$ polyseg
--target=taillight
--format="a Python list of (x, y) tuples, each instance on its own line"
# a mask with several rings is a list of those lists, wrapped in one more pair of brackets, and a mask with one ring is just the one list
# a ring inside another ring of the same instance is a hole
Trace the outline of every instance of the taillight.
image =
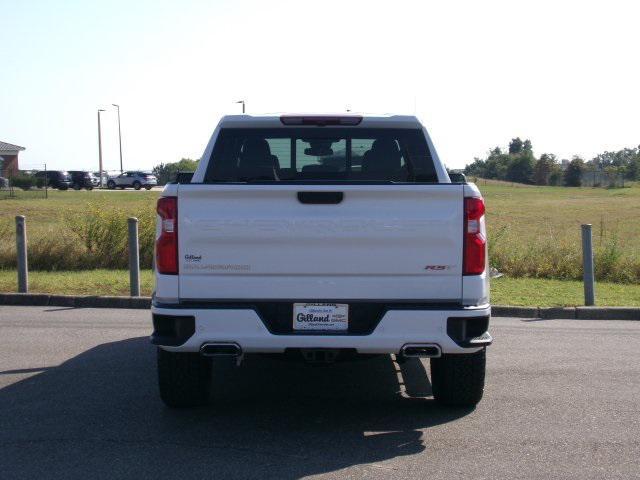
[(165, 274), (178, 274), (178, 220), (177, 216), (178, 210), (177, 201), (177, 197), (161, 197), (157, 203), (157, 212), (161, 220), (161, 230), (160, 235), (156, 242), (156, 269), (158, 273)]
[(483, 219), (485, 211), (484, 199), (475, 197), (464, 198), (464, 236), (463, 275), (478, 275), (483, 273), (485, 269), (486, 257), (486, 239)]

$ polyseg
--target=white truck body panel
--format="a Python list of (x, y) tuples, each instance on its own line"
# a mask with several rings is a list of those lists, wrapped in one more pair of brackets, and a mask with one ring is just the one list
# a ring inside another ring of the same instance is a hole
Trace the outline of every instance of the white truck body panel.
[[(180, 276), (180, 299), (234, 299), (241, 298), (264, 299), (411, 299), (460, 301), (462, 287), (461, 274), (463, 186), (450, 184), (425, 186), (355, 185), (338, 186), (280, 185), (190, 185), (179, 187)], [(297, 191), (344, 191), (344, 200), (338, 205), (306, 205), (297, 201)]]

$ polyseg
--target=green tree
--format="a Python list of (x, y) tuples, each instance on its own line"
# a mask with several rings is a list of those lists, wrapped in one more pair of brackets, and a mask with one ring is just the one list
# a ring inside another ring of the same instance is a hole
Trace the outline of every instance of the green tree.
[(521, 153), (523, 150), (523, 141), (519, 138), (521, 137), (517, 137), (513, 139), (512, 139), (509, 145), (509, 149), (508, 151), (510, 155), (517, 154)]
[(490, 151), (485, 164), (485, 178), (505, 180), (507, 176), (507, 170), (509, 165), (510, 159), (509, 155), (502, 153), (502, 150), (498, 147), (496, 147)]
[(574, 156), (564, 173), (563, 180), (565, 186), (573, 187), (577, 187), (581, 186), (582, 182), (582, 175), (585, 170), (585, 165), (584, 160), (577, 156)]
[(486, 167), (486, 163), (485, 160), (475, 157), (473, 162), (465, 166), (463, 173), (468, 176), (475, 176), (483, 178), (488, 178), (485, 171)]
[(639, 151), (635, 156), (629, 163), (626, 168), (626, 178), (633, 180), (640, 180), (640, 148)]
[(614, 167), (618, 168), (618, 173), (623, 175), (628, 179), (632, 180), (637, 178), (637, 160), (640, 153), (640, 147), (636, 148), (625, 148), (615, 152), (606, 151), (597, 155), (589, 163), (589, 165), (593, 165), (594, 169), (600, 171), (605, 171), (610, 167)]
[(524, 151), (519, 154), (514, 155), (510, 155), (510, 161), (507, 170), (507, 180), (520, 183), (532, 183), (535, 160), (531, 151), (525, 152)]
[(549, 174), (548, 185), (561, 186), (563, 182), (563, 172), (561, 166), (557, 163), (553, 163), (550, 175)]
[(541, 155), (541, 156), (535, 163), (533, 174), (533, 182), (537, 185), (550, 185), (550, 178), (553, 171), (554, 164), (557, 164), (556, 156), (552, 154), (545, 154), (547, 153)]
[(153, 172), (157, 177), (159, 185), (164, 185), (169, 182), (174, 181), (178, 172), (194, 172), (197, 168), (199, 161), (186, 158), (182, 158), (179, 162), (167, 163), (168, 164), (161, 163), (153, 168)]

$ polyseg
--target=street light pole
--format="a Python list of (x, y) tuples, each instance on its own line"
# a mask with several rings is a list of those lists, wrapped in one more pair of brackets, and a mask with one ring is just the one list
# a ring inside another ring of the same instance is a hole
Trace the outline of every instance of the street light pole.
[(103, 186), (103, 174), (102, 176), (103, 168), (102, 148), (101, 135), (101, 120), (100, 113), (104, 111), (104, 109), (98, 109), (98, 129), (99, 163), (99, 184), (101, 189)]
[(238, 104), (242, 104), (242, 113), (245, 114), (245, 102), (244, 100), (240, 100), (234, 103)]
[(121, 174), (123, 173), (123, 169), (122, 150), (121, 131), (120, 122), (120, 109), (119, 105), (115, 104), (111, 104), (117, 108), (118, 125), (119, 141), (120, 161), (120, 166)]

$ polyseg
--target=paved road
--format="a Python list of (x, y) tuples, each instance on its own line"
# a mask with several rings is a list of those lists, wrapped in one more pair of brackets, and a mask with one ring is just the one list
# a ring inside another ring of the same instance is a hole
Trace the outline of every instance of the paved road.
[(497, 343), (490, 349), (487, 392), (483, 401), (474, 411), (438, 408), (432, 401), (423, 363), (416, 361), (400, 367), (387, 358), (323, 367), (292, 364), (250, 357), (239, 371), (222, 365), (216, 369), (216, 400), (207, 408), (175, 412), (164, 407), (157, 396), (153, 350), (146, 338), (150, 331), (147, 311), (15, 307), (0, 307), (0, 477), (4, 480), (16, 478), (268, 478), (289, 479), (311, 476), (326, 478), (467, 478), (471, 479), (526, 478), (627, 479), (640, 477), (640, 322), (496, 319), (492, 328)]

